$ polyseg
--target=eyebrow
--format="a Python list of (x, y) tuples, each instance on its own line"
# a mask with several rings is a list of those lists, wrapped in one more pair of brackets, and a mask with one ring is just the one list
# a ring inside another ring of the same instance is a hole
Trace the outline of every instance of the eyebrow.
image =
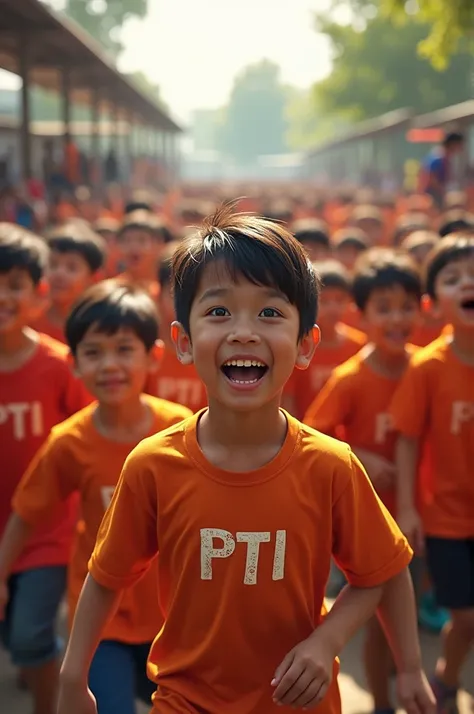
[[(210, 288), (203, 293), (198, 302), (201, 303), (206, 301), (210, 299), (221, 298), (226, 296), (229, 292), (229, 288)], [(285, 294), (278, 290), (274, 288), (265, 288), (265, 292), (267, 297), (272, 298), (281, 299), (286, 302), (290, 302), (288, 298)]]

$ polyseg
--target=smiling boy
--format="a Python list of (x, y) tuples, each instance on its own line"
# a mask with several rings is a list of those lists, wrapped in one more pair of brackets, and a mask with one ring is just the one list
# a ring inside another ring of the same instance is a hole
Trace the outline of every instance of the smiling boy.
[[(390, 636), (399, 668), (399, 688), (403, 704), (430, 713), (431, 699), (421, 667), (414, 604), (407, 567), (412, 554), (396, 525), (378, 499), (362, 467), (347, 446), (311, 430), (280, 409), (282, 391), (295, 366), (307, 368), (320, 335), (315, 325), (319, 282), (302, 246), (280, 225), (255, 216), (234, 213), (225, 205), (179, 246), (172, 264), (177, 321), (173, 329), (179, 360), (195, 366), (208, 391), (209, 406), (184, 422), (142, 442), (129, 456), (100, 531), (78, 607), (69, 646), (63, 665), (58, 714), (89, 714), (97, 710), (87, 686), (87, 672), (102, 631), (123, 590), (142, 576), (159, 550), (159, 588), (165, 623), (151, 650), (147, 672), (158, 684), (153, 711), (165, 714), (201, 711), (207, 714), (268, 714), (291, 707), (310, 708), (320, 704), (320, 714), (340, 713), (336, 655), (378, 607)], [(333, 554), (350, 581), (327, 616), (323, 617), (324, 591)]]

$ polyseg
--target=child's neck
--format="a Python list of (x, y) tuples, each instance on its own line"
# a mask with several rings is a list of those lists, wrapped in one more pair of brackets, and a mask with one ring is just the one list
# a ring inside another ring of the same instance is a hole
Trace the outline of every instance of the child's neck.
[(474, 365), (474, 330), (463, 330), (456, 327), (455, 326), (453, 335), (451, 339), (451, 346), (453, 351), (462, 362), (469, 365)]
[(4, 334), (0, 334), (0, 370), (7, 371), (17, 369), (27, 362), (34, 353), (38, 344), (39, 338), (38, 333), (27, 327)]
[(99, 432), (105, 437), (114, 441), (126, 443), (136, 443), (150, 433), (153, 421), (153, 413), (139, 394), (134, 400), (118, 405), (107, 405), (102, 403), (98, 403), (94, 416), (95, 425)]
[(410, 356), (405, 347), (404, 353), (391, 354), (384, 351), (372, 343), (366, 346), (364, 358), (366, 363), (379, 375), (393, 379), (397, 379), (401, 377), (405, 370), (409, 360)]
[(199, 421), (198, 438), (201, 449), (210, 462), (225, 470), (240, 472), (250, 471), (261, 467), (273, 459), (279, 452), (284, 442), (287, 430), (286, 418), (279, 408), (280, 396), (260, 409), (250, 412), (230, 411), (210, 399), (209, 409)]

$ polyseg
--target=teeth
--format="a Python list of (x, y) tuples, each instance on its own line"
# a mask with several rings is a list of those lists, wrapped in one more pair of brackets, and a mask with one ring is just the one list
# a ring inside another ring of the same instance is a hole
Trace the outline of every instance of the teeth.
[(224, 363), (224, 366), (245, 367), (266, 367), (265, 364), (257, 360), (245, 360), (239, 359), (237, 360), (229, 360)]

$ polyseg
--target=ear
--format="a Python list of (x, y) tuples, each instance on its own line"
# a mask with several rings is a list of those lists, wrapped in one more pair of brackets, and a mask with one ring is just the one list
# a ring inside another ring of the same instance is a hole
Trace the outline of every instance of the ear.
[(181, 323), (174, 321), (171, 325), (171, 337), (176, 349), (176, 353), (179, 361), (184, 365), (188, 365), (193, 363), (193, 357), (191, 340)]
[(161, 363), (163, 359), (165, 346), (162, 340), (157, 339), (154, 344), (150, 351), (149, 357), (150, 357), (149, 369), (150, 373), (154, 373), (158, 371), (160, 367)]
[(48, 282), (44, 279), (41, 279), (37, 286), (37, 292), (39, 296), (39, 297), (44, 298), (48, 297), (49, 293), (49, 286)]
[(440, 320), (442, 317), (442, 313), (436, 301), (432, 299), (429, 295), (425, 294), (422, 298), (421, 305), (423, 315), (428, 315), (436, 320)]
[(314, 355), (314, 353), (320, 341), (321, 337), (320, 330), (318, 325), (314, 325), (310, 332), (302, 337), (298, 346), (298, 352), (295, 364), (295, 368), (302, 370), (307, 369)]

